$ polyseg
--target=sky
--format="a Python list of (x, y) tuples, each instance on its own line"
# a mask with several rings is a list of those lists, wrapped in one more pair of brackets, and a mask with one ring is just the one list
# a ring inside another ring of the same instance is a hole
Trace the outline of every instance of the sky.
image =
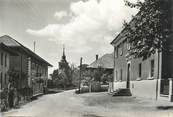
[[(51, 74), (53, 70), (58, 68), (58, 62), (61, 60), (63, 44), (65, 45), (65, 49), (67, 61), (71, 64), (79, 65), (80, 57), (84, 58), (83, 59), (83, 63), (90, 64), (95, 60), (95, 55), (98, 54), (100, 58), (104, 54), (113, 52), (113, 46), (110, 45), (110, 43), (122, 29), (124, 20), (130, 21), (131, 15), (135, 15), (138, 11), (136, 9), (132, 9), (124, 5), (124, 0), (0, 0), (0, 36), (8, 35), (15, 39), (33, 51), (34, 45), (34, 40), (36, 43), (36, 53), (54, 66), (48, 70)], [(135, 0), (131, 0), (132, 2), (137, 1)]]

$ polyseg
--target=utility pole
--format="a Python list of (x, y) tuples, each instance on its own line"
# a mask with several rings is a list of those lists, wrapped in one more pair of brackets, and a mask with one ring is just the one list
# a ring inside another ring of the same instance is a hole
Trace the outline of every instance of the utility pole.
[(80, 59), (80, 69), (79, 76), (80, 74), (79, 79), (79, 94), (80, 92), (80, 88), (81, 82), (82, 70), (82, 56)]
[(158, 81), (160, 77), (160, 51), (159, 50), (157, 51), (158, 57), (158, 68), (157, 73), (156, 86), (156, 100), (158, 100), (158, 92), (159, 88), (158, 90), (159, 81)]
[(34, 53), (35, 51), (36, 42), (34, 40)]

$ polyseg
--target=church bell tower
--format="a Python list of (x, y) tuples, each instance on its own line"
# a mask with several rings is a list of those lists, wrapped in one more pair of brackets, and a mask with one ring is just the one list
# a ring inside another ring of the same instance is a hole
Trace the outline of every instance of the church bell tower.
[(61, 61), (59, 63), (59, 68), (60, 70), (65, 69), (67, 69), (69, 67), (68, 64), (67, 60), (66, 59), (65, 50), (65, 46), (63, 44), (63, 54), (61, 58)]

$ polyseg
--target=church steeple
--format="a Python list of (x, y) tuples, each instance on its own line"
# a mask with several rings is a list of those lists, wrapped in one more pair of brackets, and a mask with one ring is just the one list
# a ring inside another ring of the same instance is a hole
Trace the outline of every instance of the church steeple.
[(65, 48), (64, 44), (63, 46), (63, 53), (62, 60), (66, 61)]
[(59, 69), (65, 69), (69, 68), (68, 61), (67, 63), (65, 52), (65, 46), (63, 44), (63, 54), (60, 62), (59, 63)]

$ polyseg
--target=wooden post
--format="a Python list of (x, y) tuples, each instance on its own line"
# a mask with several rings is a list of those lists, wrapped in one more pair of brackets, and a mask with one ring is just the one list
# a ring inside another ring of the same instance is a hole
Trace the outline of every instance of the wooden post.
[(80, 71), (79, 76), (80, 74), (79, 79), (79, 92), (80, 94), (80, 90), (81, 86), (80, 88), (81, 82), (82, 70), (82, 56), (80, 59)]
[(173, 78), (169, 78), (169, 101), (172, 102), (173, 102)]
[(89, 85), (89, 91), (91, 94), (91, 89), (92, 85), (90, 80)]

